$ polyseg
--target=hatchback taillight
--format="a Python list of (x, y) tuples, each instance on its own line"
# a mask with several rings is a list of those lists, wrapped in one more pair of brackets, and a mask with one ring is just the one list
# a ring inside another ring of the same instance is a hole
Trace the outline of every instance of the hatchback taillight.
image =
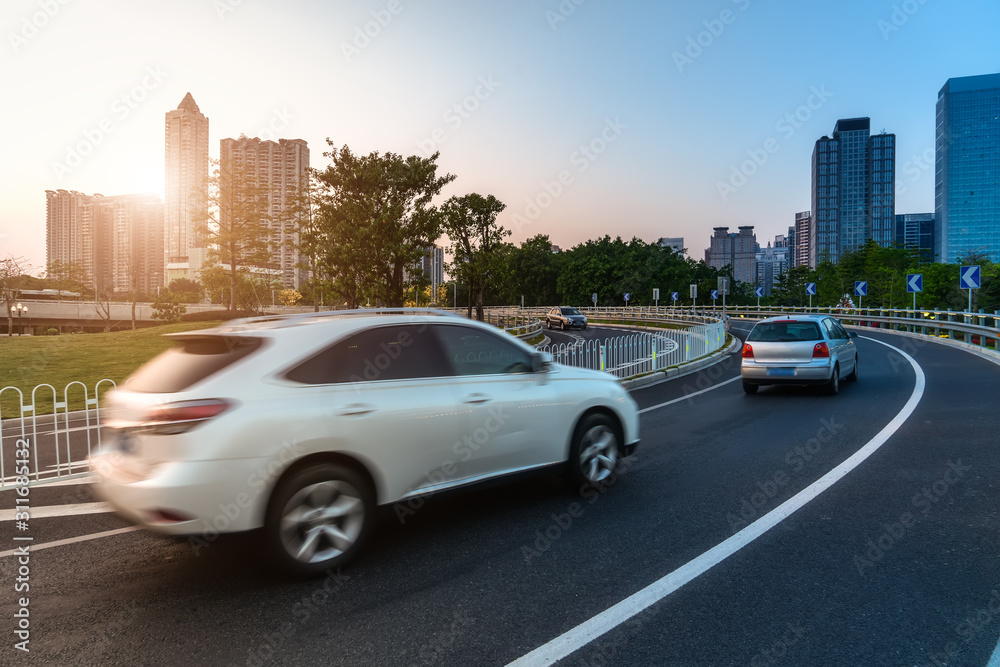
[(144, 421), (139, 427), (147, 433), (162, 434), (177, 434), (185, 432), (219, 415), (231, 407), (232, 403), (221, 399), (208, 399), (204, 400), (186, 401), (161, 405), (151, 408)]
[(813, 351), (813, 358), (828, 358), (830, 355), (828, 346), (826, 342), (820, 342), (815, 345)]
[(754, 358), (754, 355), (752, 347), (749, 343), (745, 343), (742, 350), (742, 358)]

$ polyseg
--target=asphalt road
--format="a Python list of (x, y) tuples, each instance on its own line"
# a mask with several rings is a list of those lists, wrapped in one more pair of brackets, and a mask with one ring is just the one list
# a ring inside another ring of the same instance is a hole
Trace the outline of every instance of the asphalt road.
[[(738, 356), (702, 372), (634, 392), (642, 409), (642, 444), (607, 491), (580, 498), (556, 477), (533, 478), (505, 486), (433, 498), (403, 522), (387, 510), (362, 561), (326, 579), (294, 583), (271, 574), (252, 535), (214, 539), (196, 549), (188, 542), (133, 531), (41, 549), (44, 544), (127, 527), (108, 512), (32, 519), (30, 569), (31, 657), (14, 650), (16, 557), (0, 557), (0, 616), (8, 642), (0, 648), (0, 664), (195, 664), (504, 665), (550, 647), (569, 665), (986, 665), (1000, 637), (1000, 456), (997, 452), (999, 366), (959, 350), (867, 330), (859, 342), (861, 378), (833, 398), (813, 389), (767, 388), (745, 397), (738, 382)], [(85, 483), (31, 489), (31, 506), (79, 507), (94, 502)], [(0, 552), (14, 547), (15, 523), (0, 521)], [(605, 623), (581, 641), (573, 630), (597, 617)], [(828, 473), (856, 465), (817, 494)], [(14, 494), (0, 492), (0, 511), (14, 508)], [(631, 600), (633, 617), (612, 611), (622, 600)], [(916, 366), (892, 349), (879, 340), (906, 351)], [(854, 455), (868, 445), (869, 456), (859, 462)]]

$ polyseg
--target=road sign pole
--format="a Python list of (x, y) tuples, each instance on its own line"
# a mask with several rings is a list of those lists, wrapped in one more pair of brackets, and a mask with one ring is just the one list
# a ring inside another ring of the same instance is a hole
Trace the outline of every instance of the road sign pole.
[(809, 307), (811, 310), (812, 306), (812, 295), (809, 295)]
[(972, 311), (972, 302), (973, 290), (969, 288), (969, 302), (968, 311), (971, 315)]
[(914, 292), (913, 295), (913, 310), (915, 314), (916, 308), (916, 292)]

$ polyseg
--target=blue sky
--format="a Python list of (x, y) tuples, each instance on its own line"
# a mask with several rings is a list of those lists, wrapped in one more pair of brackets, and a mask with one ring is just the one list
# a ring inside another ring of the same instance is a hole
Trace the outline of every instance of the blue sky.
[(459, 176), (442, 194), (492, 193), (508, 205), (499, 221), (514, 231), (514, 242), (542, 232), (564, 248), (604, 234), (652, 239), (682, 235), (692, 256), (700, 260), (714, 226), (755, 225), (762, 246), (793, 223), (795, 212), (809, 209), (810, 157), (815, 139), (831, 132), (837, 119), (869, 115), (873, 130), (897, 134), (897, 213), (933, 211), (934, 111), (938, 91), (949, 77), (1000, 72), (1000, 4), (984, 0), (950, 3), (940, 0), (809, 2), (746, 0), (687, 2), (380, 0), (353, 2), (234, 0), (181, 0), (155, 4), (120, 0), (10, 0), (4, 4), (0, 56), (4, 87), (5, 160), (0, 161), (0, 254), (24, 255), (37, 270), (44, 268), (45, 189), (62, 188), (109, 195), (162, 190), (164, 116), (189, 90), (210, 120), (210, 152), (217, 156), (219, 139), (243, 135), (307, 139), (314, 167), (325, 166), (326, 137), (357, 152), (388, 151), (410, 155), (439, 149), (441, 169)]

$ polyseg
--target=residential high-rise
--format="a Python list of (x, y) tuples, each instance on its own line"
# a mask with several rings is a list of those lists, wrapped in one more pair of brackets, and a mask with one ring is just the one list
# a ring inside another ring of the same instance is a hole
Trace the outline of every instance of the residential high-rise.
[(205, 221), (202, 217), (206, 207), (208, 192), (209, 162), (209, 119), (201, 113), (191, 94), (187, 93), (176, 109), (165, 114), (165, 188), (164, 219), (165, 225), (164, 248), (166, 263), (172, 265), (175, 271), (185, 269), (189, 277), (194, 279), (205, 251), (192, 253), (192, 249), (202, 249), (204, 244), (198, 229)]
[(432, 300), (436, 300), (441, 286), (444, 284), (444, 248), (435, 245), (428, 248), (420, 261), (419, 267), (429, 281), (430, 294)]
[(51, 273), (60, 263), (65, 268), (69, 263), (81, 269), (88, 286), (100, 291), (129, 292), (133, 287), (140, 292), (153, 293), (164, 281), (163, 223), (165, 207), (157, 194), (140, 194), (105, 197), (99, 194), (89, 195), (73, 191), (47, 191), (47, 268)]
[[(308, 277), (308, 270), (300, 266), (302, 258), (297, 247), (299, 240), (299, 221), (295, 213), (308, 186), (307, 177), (310, 156), (307, 141), (300, 139), (263, 140), (242, 136), (238, 139), (224, 138), (220, 143), (220, 187), (229, 187), (234, 170), (243, 170), (241, 179), (258, 188), (265, 199), (268, 217), (262, 223), (269, 229), (268, 238), (271, 268), (281, 272), (283, 287), (297, 289)], [(226, 216), (226, 211), (220, 211), (220, 215)]]
[(793, 257), (792, 262), (793, 266), (810, 266), (815, 267), (816, 263), (815, 253), (812, 251), (815, 247), (815, 238), (810, 211), (795, 213)]
[(872, 136), (870, 132), (870, 118), (838, 119), (832, 136), (824, 136), (816, 142), (812, 157), (812, 207), (814, 228), (809, 231), (815, 242), (815, 263), (827, 259), (836, 263), (842, 255), (855, 250), (872, 238), (883, 247), (892, 246), (894, 234), (895, 135), (884, 133)]
[(754, 283), (756, 279), (756, 254), (759, 249), (753, 230), (753, 226), (740, 226), (737, 233), (729, 233), (728, 227), (716, 227), (710, 241), (710, 248), (706, 250), (706, 263), (715, 268), (722, 269), (727, 266), (731, 266), (733, 279), (741, 282)]
[(784, 241), (784, 236), (778, 235), (774, 247), (769, 243), (767, 247), (759, 250), (756, 254), (756, 285), (764, 288), (764, 296), (770, 296), (775, 282), (788, 271), (790, 248), (786, 245), (778, 245), (779, 240)]
[(955, 263), (964, 255), (971, 252), (985, 252), (993, 262), (1000, 262), (1000, 73), (949, 79), (939, 92), (936, 110), (935, 214), (937, 229), (935, 237), (935, 259), (940, 262)]
[(895, 219), (895, 245), (916, 250), (919, 254), (920, 262), (932, 262), (934, 258), (935, 236), (935, 215), (931, 213), (924, 213), (920, 214), (896, 214)]

